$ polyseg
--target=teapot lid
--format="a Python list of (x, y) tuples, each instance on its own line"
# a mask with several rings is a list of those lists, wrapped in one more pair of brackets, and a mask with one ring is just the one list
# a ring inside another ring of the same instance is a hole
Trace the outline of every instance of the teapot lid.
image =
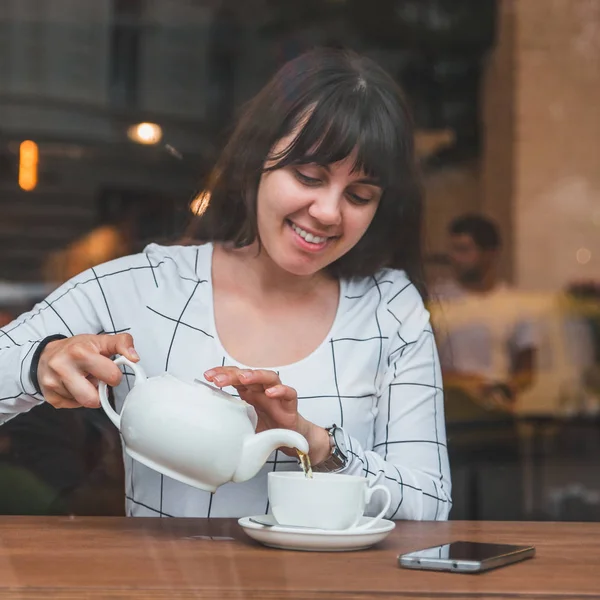
[(254, 428), (256, 428), (258, 421), (258, 417), (253, 406), (249, 404), (242, 399), (234, 396), (217, 387), (195, 378), (192, 382), (197, 385), (205, 386), (214, 394), (223, 399), (236, 405), (241, 408), (245, 408), (247, 414), (252, 423)]

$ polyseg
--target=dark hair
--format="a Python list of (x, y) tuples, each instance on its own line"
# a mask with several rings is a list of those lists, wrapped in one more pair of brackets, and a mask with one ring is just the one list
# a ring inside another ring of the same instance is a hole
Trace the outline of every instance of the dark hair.
[(465, 234), (470, 236), (478, 247), (484, 250), (497, 250), (501, 245), (501, 237), (498, 228), (494, 222), (484, 216), (476, 214), (468, 214), (454, 219), (449, 225), (448, 230), (451, 235), (460, 235)]
[[(204, 214), (193, 223), (189, 238), (205, 241), (228, 241), (239, 247), (250, 244), (258, 238), (256, 206), (258, 186), (268, 157), (276, 162), (271, 170), (294, 164), (312, 163), (329, 164), (341, 161), (357, 150), (355, 169), (377, 179), (383, 190), (381, 200), (371, 225), (358, 244), (329, 267), (330, 272), (340, 277), (371, 276), (383, 267), (402, 268), (421, 292), (425, 292), (421, 260), (422, 193), (414, 155), (413, 123), (401, 90), (389, 75), (372, 60), (347, 50), (315, 49), (302, 55), (285, 64), (270, 81), (247, 105), (208, 182), (206, 198), (211, 197)], [(302, 128), (290, 146), (276, 157), (269, 156), (273, 146), (301, 124)]]

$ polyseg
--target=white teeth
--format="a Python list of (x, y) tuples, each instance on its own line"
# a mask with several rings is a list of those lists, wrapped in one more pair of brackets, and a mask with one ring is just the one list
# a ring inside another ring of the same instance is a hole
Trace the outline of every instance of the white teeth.
[(316, 236), (302, 229), (293, 223), (291, 225), (295, 232), (308, 242), (315, 244), (319, 244), (325, 242), (328, 238), (324, 237)]

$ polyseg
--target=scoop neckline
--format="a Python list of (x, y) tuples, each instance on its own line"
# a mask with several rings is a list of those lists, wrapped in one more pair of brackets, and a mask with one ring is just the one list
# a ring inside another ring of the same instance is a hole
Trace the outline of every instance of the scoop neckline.
[(204, 258), (207, 277), (209, 300), (209, 325), (213, 334), (215, 343), (227, 363), (246, 369), (261, 369), (270, 370), (278, 372), (284, 369), (289, 369), (303, 364), (309, 361), (323, 349), (331, 340), (341, 318), (343, 307), (343, 301), (346, 295), (347, 283), (343, 278), (339, 278), (339, 295), (336, 313), (330, 328), (324, 338), (313, 351), (299, 360), (294, 362), (276, 366), (262, 366), (258, 367), (244, 364), (232, 357), (223, 344), (217, 331), (214, 308), (213, 267), (213, 259), (214, 245), (212, 242), (205, 245), (208, 247)]

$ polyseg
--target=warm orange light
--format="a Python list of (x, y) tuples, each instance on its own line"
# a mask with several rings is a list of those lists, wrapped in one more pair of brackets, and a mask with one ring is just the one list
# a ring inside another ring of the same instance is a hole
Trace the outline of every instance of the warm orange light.
[(145, 145), (154, 145), (160, 142), (163, 133), (161, 128), (158, 124), (145, 122), (130, 126), (128, 132), (128, 137), (134, 142)]
[(210, 201), (211, 195), (209, 191), (205, 190), (199, 194), (191, 201), (190, 205), (190, 209), (193, 214), (197, 216), (203, 215), (209, 205)]
[(30, 140), (26, 140), (21, 143), (19, 149), (19, 167), (18, 182), (20, 187), (26, 191), (32, 191), (37, 186), (38, 180), (38, 172), (39, 152), (38, 145), (34, 142)]

